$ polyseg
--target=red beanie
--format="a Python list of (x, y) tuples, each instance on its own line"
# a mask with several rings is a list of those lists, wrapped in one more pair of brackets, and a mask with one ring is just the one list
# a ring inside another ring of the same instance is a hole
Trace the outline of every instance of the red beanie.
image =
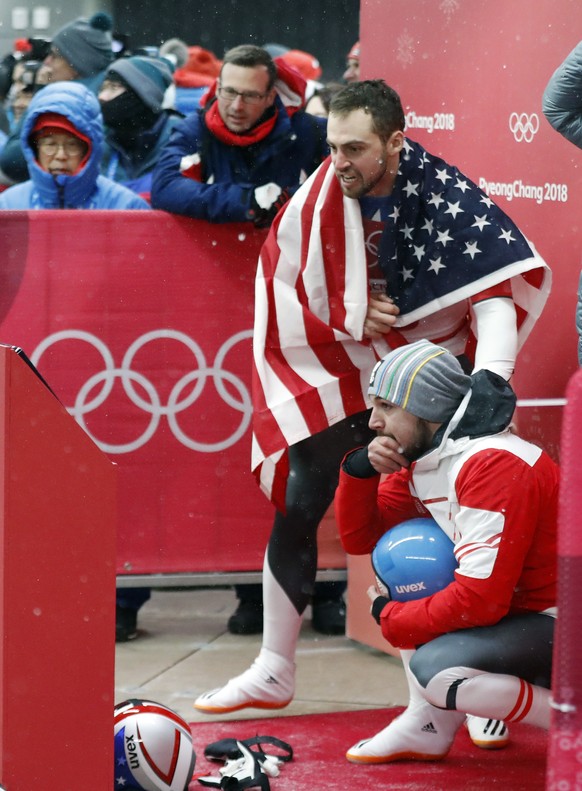
[(188, 48), (189, 56), (188, 60), (183, 67), (176, 69), (173, 76), (175, 84), (180, 87), (200, 87), (212, 85), (217, 77), (219, 76), (222, 63), (211, 51), (198, 46), (192, 46)]
[(352, 47), (348, 53), (346, 59), (349, 60), (354, 60), (359, 61), (360, 57), (360, 43), (358, 40)]
[(312, 55), (306, 52), (299, 50), (289, 50), (280, 56), (283, 60), (296, 69), (308, 80), (317, 80), (322, 74), (322, 69), (318, 60)]

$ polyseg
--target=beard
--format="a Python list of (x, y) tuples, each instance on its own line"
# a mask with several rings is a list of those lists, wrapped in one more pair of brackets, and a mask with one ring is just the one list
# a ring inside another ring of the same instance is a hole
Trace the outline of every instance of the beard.
[(427, 451), (431, 449), (433, 442), (433, 432), (425, 421), (419, 418), (417, 424), (415, 433), (411, 441), (404, 448), (403, 454), (410, 462), (414, 462), (424, 455)]
[(344, 195), (353, 199), (359, 199), (371, 193), (374, 189), (385, 177), (388, 169), (388, 155), (386, 146), (384, 143), (382, 153), (377, 162), (378, 166), (375, 172), (365, 177), (362, 172), (354, 168), (354, 172), (358, 177), (356, 181), (346, 187), (341, 180), (341, 174), (335, 173), (340, 183), (340, 187)]

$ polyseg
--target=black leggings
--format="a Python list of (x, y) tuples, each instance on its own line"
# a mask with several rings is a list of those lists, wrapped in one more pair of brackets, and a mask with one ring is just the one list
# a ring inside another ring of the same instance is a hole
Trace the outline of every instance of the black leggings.
[(490, 673), (506, 674), (519, 677), (535, 685), (547, 688), (551, 687), (552, 654), (555, 619), (547, 615), (535, 613), (507, 616), (494, 625), (457, 631), (441, 636), (417, 649), (410, 662), (410, 668), (421, 685), (426, 688), (431, 679), (441, 671), (454, 667), (466, 667)]
[(353, 448), (367, 444), (376, 435), (368, 427), (370, 412), (366, 411), (347, 418), (331, 427), (296, 444), (289, 448), (289, 474), (286, 496), (286, 516), (277, 511), (268, 547), (268, 561), (273, 574), (299, 613), (303, 613), (311, 597), (317, 569), (317, 528), (333, 499), (339, 476), (339, 468), (344, 455)]

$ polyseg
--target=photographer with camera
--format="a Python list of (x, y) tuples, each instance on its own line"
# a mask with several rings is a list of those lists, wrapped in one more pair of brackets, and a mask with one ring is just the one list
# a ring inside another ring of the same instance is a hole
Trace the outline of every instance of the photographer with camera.
[(13, 72), (13, 81), (7, 99), (7, 110), (12, 129), (18, 123), (27, 109), (34, 94), (49, 82), (49, 73), (41, 60), (24, 60), (17, 63)]

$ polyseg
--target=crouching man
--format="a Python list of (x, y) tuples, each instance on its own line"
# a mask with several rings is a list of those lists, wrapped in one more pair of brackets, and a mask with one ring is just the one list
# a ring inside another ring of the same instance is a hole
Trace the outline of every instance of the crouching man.
[(466, 715), (549, 727), (551, 669), (556, 597), (556, 540), (559, 469), (546, 453), (508, 430), (517, 401), (507, 381), (486, 369), (466, 376), (456, 358), (445, 349), (423, 340), (390, 352), (374, 368), (368, 392), (373, 405), (369, 426), (378, 433), (368, 446), (350, 452), (343, 461), (335, 502), (335, 514), (344, 548), (350, 554), (369, 554), (382, 534), (405, 519), (430, 515), (453, 542), (458, 563), (454, 581), (432, 596), (400, 603), (370, 587), (371, 610), (388, 642), (401, 649), (411, 700), (405, 711), (374, 737), (362, 740), (348, 750), (347, 759), (359, 763), (378, 763), (399, 760), (437, 760), (445, 757)]

